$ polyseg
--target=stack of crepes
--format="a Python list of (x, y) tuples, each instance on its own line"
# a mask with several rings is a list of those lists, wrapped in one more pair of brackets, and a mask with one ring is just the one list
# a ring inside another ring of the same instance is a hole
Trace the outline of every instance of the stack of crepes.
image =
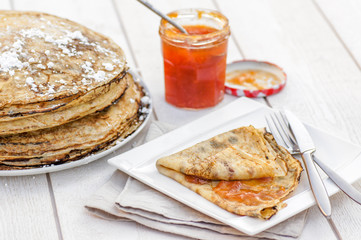
[(128, 72), (123, 50), (110, 39), (83, 26), (68, 20), (47, 14), (32, 12), (0, 11), (0, 169), (5, 170), (41, 167), (53, 164), (58, 164), (79, 159), (89, 154), (106, 148), (116, 141), (123, 139), (136, 130), (142, 121), (141, 110), (141, 104), (144, 94), (141, 87)]

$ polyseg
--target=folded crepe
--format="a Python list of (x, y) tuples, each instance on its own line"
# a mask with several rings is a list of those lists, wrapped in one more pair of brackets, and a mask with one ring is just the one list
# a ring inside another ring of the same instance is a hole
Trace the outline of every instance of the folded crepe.
[(172, 155), (159, 159), (156, 164), (157, 168), (160, 173), (173, 179), (217, 205), (233, 213), (267, 219), (273, 216), (277, 211), (286, 205), (282, 202), (298, 185), (302, 168), (298, 160), (294, 158), (283, 148), (276, 143), (272, 135), (256, 129), (252, 126), (236, 129), (216, 136)]
[(217, 180), (242, 180), (266, 177), (286, 176), (287, 170), (286, 164), (284, 160), (277, 157), (277, 152), (272, 148), (270, 144), (263, 136), (263, 134), (252, 126), (240, 128), (224, 133), (218, 135), (208, 140), (199, 143), (193, 146), (174, 154), (162, 158), (157, 161), (157, 165), (166, 168), (180, 172), (187, 175), (191, 175), (206, 179)]

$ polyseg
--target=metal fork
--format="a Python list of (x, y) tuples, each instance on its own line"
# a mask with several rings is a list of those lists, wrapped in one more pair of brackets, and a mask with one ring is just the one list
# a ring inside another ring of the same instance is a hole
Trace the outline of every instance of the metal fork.
[[(273, 135), (277, 143), (282, 145), (292, 154), (300, 154), (300, 150), (297, 143), (296, 139), (294, 136), (287, 120), (282, 114), (281, 112), (275, 112), (266, 117), (266, 121), (269, 129)], [(331, 208), (329, 204), (329, 211), (326, 213), (322, 208), (318, 202), (318, 206), (321, 212), (326, 218), (331, 228), (338, 240), (343, 240), (338, 230), (331, 217)], [(314, 191), (313, 193), (314, 197), (315, 195)], [(312, 192), (313, 190), (311, 185)], [(308, 175), (308, 171), (307, 172)]]
[[(269, 128), (273, 134), (278, 143), (283, 143), (282, 145), (292, 154), (300, 154), (300, 150), (298, 147), (297, 142), (289, 126), (287, 119), (283, 116), (280, 111), (277, 115), (275, 112), (271, 120), (271, 114), (266, 120)], [(357, 203), (361, 205), (361, 193), (355, 188), (341, 177), (333, 170), (321, 161), (315, 156), (313, 158), (316, 163), (329, 177), (345, 194)], [(282, 132), (282, 135), (279, 134), (279, 128)], [(270, 128), (274, 126), (275, 130)], [(279, 126), (277, 129), (277, 124)]]

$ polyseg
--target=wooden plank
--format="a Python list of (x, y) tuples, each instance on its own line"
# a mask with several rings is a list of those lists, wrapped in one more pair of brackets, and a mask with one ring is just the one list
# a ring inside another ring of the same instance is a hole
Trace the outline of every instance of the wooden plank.
[[(52, 207), (46, 175), (42, 174), (43, 175), (19, 177), (0, 177), (0, 203), (0, 239), (17, 239), (56, 239), (58, 238), (56, 225)], [(4, 10), (12, 8), (12, 2), (8, 1), (0, 1), (0, 8)]]
[[(333, 31), (331, 26), (324, 19), (312, 1), (276, 0), (272, 1), (217, 1), (222, 11), (229, 17), (235, 38), (241, 47), (246, 58), (268, 60), (276, 63), (285, 69), (288, 75), (288, 82), (284, 91), (277, 95), (267, 98), (271, 105), (277, 108), (288, 108), (306, 122), (339, 136), (349, 139), (356, 143), (361, 143), (361, 127), (359, 123), (361, 116), (360, 106), (361, 98), (361, 75), (359, 69)], [(357, 239), (361, 232), (359, 228), (361, 209), (340, 193), (332, 198), (335, 221), (345, 239)], [(329, 239), (334, 236), (317, 208), (313, 208), (301, 239), (315, 239), (315, 230), (323, 233), (317, 235), (317, 239)], [(360, 190), (361, 186), (359, 182), (354, 185)], [(234, 10), (234, 5), (238, 5), (239, 12)]]
[[(163, 62), (161, 52), (160, 39), (158, 32), (160, 18), (136, 1), (118, 0), (115, 3), (124, 27), (130, 40), (130, 44), (133, 50), (137, 62), (144, 78), (148, 85), (153, 96), (153, 100), (157, 115), (160, 120), (177, 125), (182, 125), (219, 108), (236, 99), (236, 97), (226, 95), (224, 100), (220, 104), (213, 108), (195, 111), (179, 109), (166, 103), (164, 97), (164, 83)], [(191, 8), (200, 8), (217, 9), (211, 0), (191, 1), (193, 0), (179, 1), (160, 0), (154, 2), (154, 6), (165, 13), (178, 9)], [(242, 57), (231, 38), (229, 44), (228, 56), (227, 61), (230, 62), (241, 59)]]
[(24, 239), (58, 239), (57, 230), (47, 182), (45, 173), (41, 175), (20, 177), (0, 177), (0, 216), (0, 239), (7, 239), (11, 240)]
[(361, 2), (357, 0), (346, 0), (342, 1), (332, 0), (314, 0), (315, 4), (320, 12), (329, 23), (339, 38), (344, 44), (349, 51), (350, 55), (357, 61), (359, 68), (361, 65), (361, 43), (360, 41), (361, 37), (361, 33), (359, 30), (359, 23), (361, 23)]

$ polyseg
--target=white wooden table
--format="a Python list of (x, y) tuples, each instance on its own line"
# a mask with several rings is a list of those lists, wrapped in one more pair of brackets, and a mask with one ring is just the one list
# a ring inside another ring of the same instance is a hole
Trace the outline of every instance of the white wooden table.
[[(280, 93), (274, 96), (257, 100), (273, 107), (286, 107), (293, 110), (303, 121), (361, 145), (361, 0), (240, 0), (153, 0), (152, 3), (164, 12), (190, 7), (218, 9), (229, 18), (232, 31), (229, 48), (228, 61), (245, 58), (271, 61), (283, 67), (289, 76), (286, 88)], [(106, 182), (114, 170), (104, 158), (82, 167), (55, 173), (21, 177), (0, 177), (0, 239), (143, 239), (185, 239), (181, 237), (156, 231), (131, 222), (111, 222), (94, 217), (85, 211), (83, 205), (87, 198)], [(153, 97), (156, 119), (180, 126), (225, 105), (236, 98), (228, 96), (215, 108), (199, 111), (188, 111), (177, 109), (164, 102), (163, 66), (158, 33), (159, 18), (134, 0), (0, 0), (0, 9), (33, 10), (47, 12), (76, 21), (113, 38), (124, 49), (130, 66), (139, 69)], [(339, 192), (331, 198), (334, 220), (345, 239), (361, 239), (361, 207)], [(317, 208), (313, 206), (310, 210), (307, 223), (300, 239), (334, 239), (332, 232)], [(353, 185), (361, 191), (361, 180)]]

